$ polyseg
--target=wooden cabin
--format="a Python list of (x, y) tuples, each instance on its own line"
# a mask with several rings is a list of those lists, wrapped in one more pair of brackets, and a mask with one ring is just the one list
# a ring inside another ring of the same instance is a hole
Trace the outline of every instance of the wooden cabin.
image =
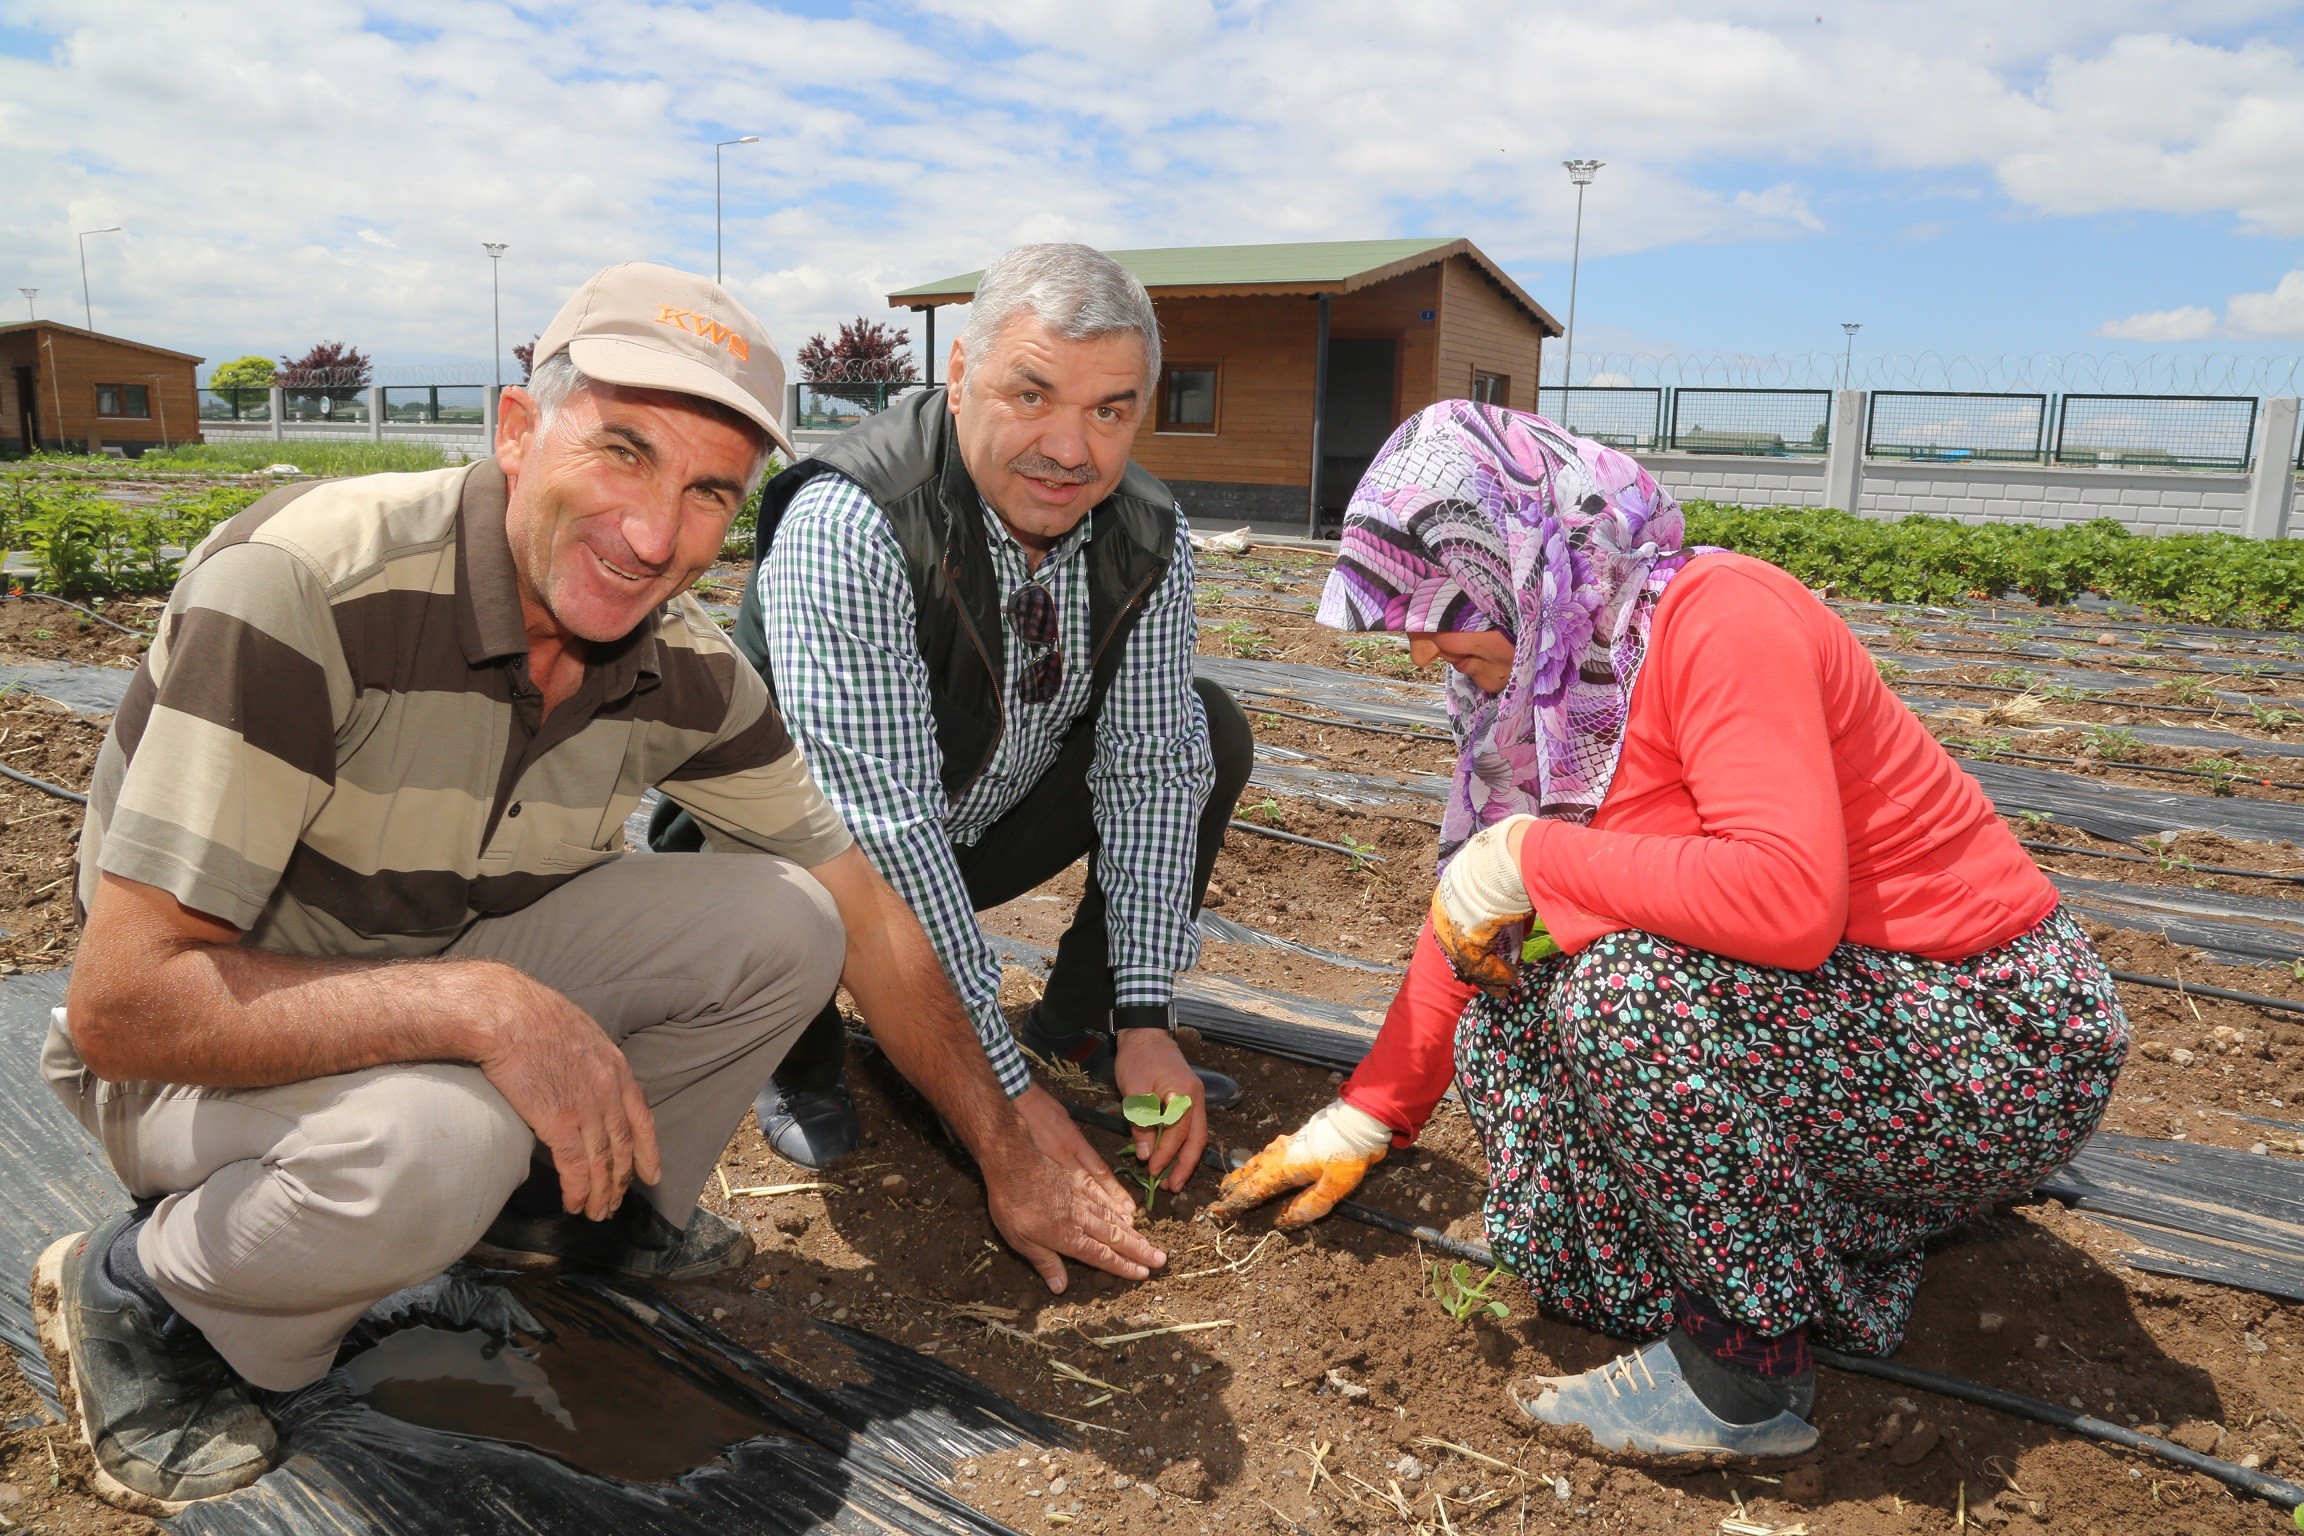
[(49, 321), (36, 320), (0, 325), (0, 456), (43, 450), (97, 453), (116, 448), (129, 457), (139, 457), (146, 449), (201, 441), (196, 372), (201, 357)]
[[(1245, 522), (1335, 526), (1362, 472), (1400, 420), (1441, 398), (1471, 398), (1534, 412), (1543, 341), (1563, 329), (1549, 313), (1468, 240), (1400, 240), (1117, 250), (1109, 253), (1144, 282), (1160, 318), (1165, 363), (1150, 418), (1136, 441), (1134, 458), (1173, 487), (1188, 514), (1206, 524)], [(981, 270), (891, 293), (891, 306), (923, 313), (930, 379), (934, 381), (936, 309), (971, 300)]]

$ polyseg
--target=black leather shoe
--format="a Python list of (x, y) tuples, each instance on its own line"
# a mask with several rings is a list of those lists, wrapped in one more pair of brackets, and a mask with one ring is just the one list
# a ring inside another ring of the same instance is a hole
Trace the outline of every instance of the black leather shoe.
[(470, 1252), (477, 1262), (525, 1269), (564, 1265), (652, 1281), (677, 1281), (703, 1278), (740, 1268), (755, 1251), (748, 1235), (731, 1221), (698, 1205), (684, 1230), (675, 1228), (644, 1199), (630, 1194), (613, 1215), (599, 1222), (557, 1210), (529, 1215), (510, 1203)]
[(755, 1101), (755, 1114), (766, 1140), (781, 1157), (799, 1166), (818, 1171), (828, 1169), (852, 1155), (860, 1144), (860, 1125), (855, 1102), (844, 1085), (825, 1090), (784, 1089), (771, 1080)]
[[(1032, 1053), (1050, 1061), (1061, 1061), (1074, 1065), (1102, 1085), (1116, 1087), (1114, 1042), (1111, 1035), (1088, 1029), (1069, 1036), (1056, 1036), (1042, 1028), (1040, 1007), (1036, 1003), (1028, 1010), (1017, 1033), (1018, 1041)], [(1192, 1069), (1201, 1082), (1203, 1107), (1212, 1110), (1230, 1108), (1244, 1095), (1239, 1083), (1225, 1074), (1194, 1065)]]
[(36, 1268), (31, 1297), (42, 1344), (78, 1433), (94, 1457), (94, 1491), (117, 1506), (147, 1515), (172, 1515), (191, 1502), (231, 1492), (255, 1482), (271, 1465), (278, 1446), (275, 1430), (244, 1384), (196, 1328), (172, 1311), (156, 1317), (144, 1301), (112, 1282), (104, 1268), (110, 1244), (139, 1219), (128, 1211), (87, 1232), (60, 1239), (43, 1253)]

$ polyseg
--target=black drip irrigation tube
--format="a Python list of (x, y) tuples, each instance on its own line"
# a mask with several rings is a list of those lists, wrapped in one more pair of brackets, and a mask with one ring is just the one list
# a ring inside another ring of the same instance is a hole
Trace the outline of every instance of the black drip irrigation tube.
[(0, 776), (19, 782), (63, 800), (84, 806), (89, 802), (86, 795), (22, 772), (0, 762)]
[(2264, 1009), (2304, 1015), (2304, 1003), (2286, 999), (2111, 968), (2108, 973), (2117, 981), (2174, 991), (2180, 994), (2241, 1003)]
[(1361, 850), (1239, 820), (1233, 818), (1227, 825), (1232, 829), (1334, 853), (1367, 863), (1383, 863), (1383, 856), (1374, 852)]
[(2104, 758), (2090, 759), (2038, 754), (1985, 747), (1978, 743), (1965, 741), (1961, 744), (1986, 760), (2001, 759), (2077, 767), (2097, 767), (2188, 778), (2226, 785), (2241, 784), (2295, 791), (2304, 789), (2304, 784), (2255, 776), (2236, 771), (2223, 775), (2180, 766), (2133, 763)]
[[(2106, 860), (2167, 867), (2163, 860), (2141, 855), (2121, 853), (2020, 838), (2020, 845), (2029, 849)], [(2224, 866), (2183, 864), (2183, 872), (2244, 878), (2304, 885), (2304, 874), (2289, 874)]]
[(1316, 725), (1433, 742), (1446, 745), (1451, 743), (1451, 737), (1439, 732), (1314, 716), (1261, 704), (1245, 703), (1242, 707), (1251, 714), (1266, 714)]
[[(2290, 1511), (2304, 1510), (2304, 1486), (2188, 1449), (2178, 1444), (2037, 1399), (1947, 1374), (1886, 1360), (1851, 1356), (1819, 1347), (1812, 1350), (1818, 1363), (1843, 1372), (1870, 1376), (2056, 1427), (2101, 1442), (2152, 1455)], [(1334, 1205), (1333, 1212), (1365, 1225), (1410, 1238), (1451, 1257), (1496, 1269), (1494, 1253), (1486, 1245), (1461, 1242), (1431, 1227), (1395, 1217), (1349, 1198)], [(1126, 1138), (1132, 1129), (1116, 1115), (1068, 1105), (1072, 1119)], [(1222, 1173), (1247, 1162), (1246, 1156), (1225, 1157), (1213, 1144), (1202, 1153), (1201, 1164)]]
[(113, 620), (98, 612), (54, 595), (18, 587), (13, 593), (14, 597), (52, 602), (68, 608), (109, 627), (139, 639), (148, 640), (154, 638), (154, 632), (136, 629)]

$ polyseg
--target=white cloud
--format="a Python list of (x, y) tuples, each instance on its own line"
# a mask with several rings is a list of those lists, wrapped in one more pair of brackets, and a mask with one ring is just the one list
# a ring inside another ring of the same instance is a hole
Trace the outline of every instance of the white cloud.
[[(2022, 210), (2056, 216), (2130, 209), (2221, 214), (2255, 230), (2304, 233), (2304, 179), (2291, 170), (2304, 130), (2304, 64), (2274, 42), (2208, 44), (2172, 34), (2245, 37), (2285, 27), (2274, 0), (2102, 0), (2088, 8), (1955, 0), (1842, 8), (1817, 26), (1813, 6), (1746, 0), (1697, 12), (1660, 0), (1574, 8), (1558, 0), (1429, 0), (1408, 16), (1393, 0), (889, 0), (846, 19), (785, 15), (742, 0), (611, 0), (541, 11), (492, 0), (397, 0), (384, 30), (353, 0), (242, 0), (233, 6), (139, 7), (133, 26), (100, 0), (0, 0), (0, 23), (54, 39), (53, 49), (0, 58), (0, 142), (9, 145), (0, 282), (76, 289), (70, 232), (118, 222), (130, 233), (89, 244), (98, 323), (220, 353), (285, 351), (328, 333), (396, 358), (484, 359), (490, 315), (484, 240), (505, 240), (504, 340), (526, 339), (592, 268), (631, 255), (711, 267), (713, 141), (758, 132), (764, 142), (724, 153), (727, 276), (786, 346), (861, 310), (878, 316), (888, 290), (973, 266), (1015, 239), (1063, 235), (1115, 246), (1467, 232), (1518, 272), (1564, 276), (1574, 199), (1558, 160), (1591, 153), (1609, 162), (1587, 197), (1586, 255), (1758, 238), (1802, 238), (1826, 227), (1826, 176), (1888, 167), (2000, 185)], [(2297, 335), (2295, 278), (2270, 294), (2236, 296), (2225, 324), (2237, 334)], [(2112, 321), (2172, 339), (2206, 310)]]
[(2227, 327), (2234, 336), (2253, 339), (2304, 339), (2304, 271), (2290, 271), (2271, 292), (2234, 294), (2227, 308)]
[(2142, 312), (2119, 319), (2106, 321), (2096, 333), (2111, 339), (2142, 342), (2176, 342), (2200, 340), (2215, 335), (2219, 319), (2214, 311), (2205, 307), (2187, 306), (2170, 310)]

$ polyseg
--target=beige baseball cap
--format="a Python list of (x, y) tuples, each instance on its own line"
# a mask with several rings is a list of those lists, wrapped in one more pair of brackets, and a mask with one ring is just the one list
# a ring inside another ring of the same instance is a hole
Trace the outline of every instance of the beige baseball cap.
[(722, 287), (699, 276), (658, 264), (629, 262), (608, 267), (591, 278), (569, 300), (535, 343), (534, 362), (539, 365), (565, 350), (582, 374), (601, 382), (680, 393), (716, 402), (756, 423), (789, 460), (797, 457), (779, 416), (785, 393), (785, 366), (760, 322)]

